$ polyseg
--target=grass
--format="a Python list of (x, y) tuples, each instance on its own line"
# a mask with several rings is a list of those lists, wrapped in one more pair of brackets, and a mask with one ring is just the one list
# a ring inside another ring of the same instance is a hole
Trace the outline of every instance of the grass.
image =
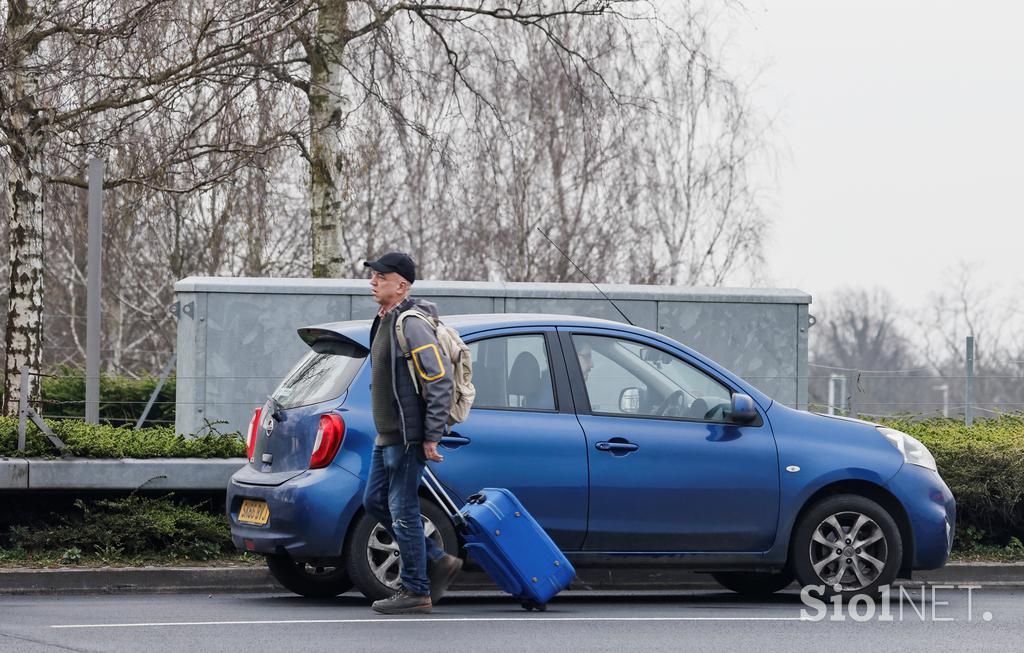
[(961, 550), (953, 549), (951, 556), (951, 560), (961, 562), (1024, 562), (1024, 549), (1010, 546), (1002, 547), (991, 545), (980, 545), (971, 549), (965, 550)]

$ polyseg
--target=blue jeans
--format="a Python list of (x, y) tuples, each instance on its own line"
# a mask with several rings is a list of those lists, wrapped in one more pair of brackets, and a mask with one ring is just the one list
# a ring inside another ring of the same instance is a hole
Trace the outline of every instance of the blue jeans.
[(363, 502), (367, 513), (378, 520), (398, 545), (402, 563), (401, 580), (403, 587), (410, 592), (419, 595), (427, 595), (431, 592), (427, 572), (427, 560), (436, 561), (444, 557), (445, 553), (434, 540), (425, 537), (420, 509), (418, 490), (425, 462), (425, 457), (420, 442), (408, 445), (374, 446), (370, 471)]

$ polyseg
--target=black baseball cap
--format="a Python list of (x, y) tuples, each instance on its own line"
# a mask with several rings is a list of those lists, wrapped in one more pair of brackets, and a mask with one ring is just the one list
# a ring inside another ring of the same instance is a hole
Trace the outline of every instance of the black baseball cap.
[(415, 282), (416, 275), (414, 262), (408, 254), (401, 252), (390, 252), (385, 254), (375, 261), (364, 261), (364, 266), (381, 273), (395, 272), (402, 276), (411, 284)]

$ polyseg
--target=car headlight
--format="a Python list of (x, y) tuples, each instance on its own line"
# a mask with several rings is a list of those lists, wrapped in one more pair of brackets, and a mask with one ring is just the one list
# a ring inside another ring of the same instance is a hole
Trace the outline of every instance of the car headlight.
[(878, 431), (903, 454), (905, 462), (924, 467), (933, 471), (937, 471), (937, 466), (934, 457), (923, 444), (911, 436), (898, 430), (885, 427), (877, 427)]

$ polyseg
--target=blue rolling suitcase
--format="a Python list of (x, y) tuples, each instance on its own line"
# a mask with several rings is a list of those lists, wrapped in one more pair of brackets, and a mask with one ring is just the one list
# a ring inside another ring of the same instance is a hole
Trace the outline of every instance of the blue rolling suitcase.
[(511, 491), (501, 488), (486, 488), (471, 496), (460, 511), (428, 467), (425, 471), (426, 487), (448, 513), (465, 540), (467, 551), (501, 589), (519, 599), (526, 610), (544, 610), (548, 601), (562, 590), (568, 587), (575, 576), (575, 569), (548, 535), (526, 510)]

